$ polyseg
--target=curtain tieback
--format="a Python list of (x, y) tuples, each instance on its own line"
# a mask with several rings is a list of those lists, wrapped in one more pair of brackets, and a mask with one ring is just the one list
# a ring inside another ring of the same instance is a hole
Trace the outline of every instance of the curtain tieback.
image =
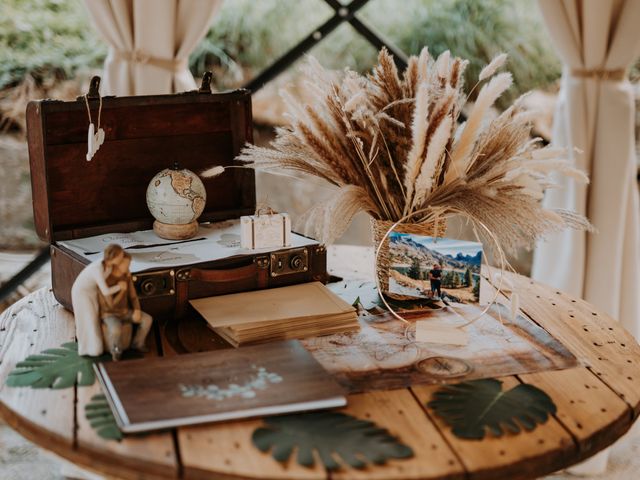
[(169, 59), (157, 57), (147, 54), (139, 50), (129, 51), (115, 50), (114, 52), (113, 58), (117, 60), (126, 61), (131, 63), (155, 66), (172, 72), (178, 72), (187, 68), (188, 64), (186, 59), (182, 60), (176, 59)]
[(590, 78), (602, 80), (609, 80), (620, 81), (625, 79), (626, 73), (626, 69), (623, 68), (619, 69), (612, 70), (600, 69), (571, 69), (571, 75), (575, 77), (582, 78)]

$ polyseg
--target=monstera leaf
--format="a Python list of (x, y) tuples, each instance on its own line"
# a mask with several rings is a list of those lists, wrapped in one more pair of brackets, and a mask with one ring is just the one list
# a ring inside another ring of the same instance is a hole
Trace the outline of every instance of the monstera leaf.
[(123, 436), (118, 427), (107, 400), (103, 394), (97, 394), (92, 397), (89, 403), (85, 404), (85, 417), (89, 422), (91, 426), (102, 439), (122, 441)]
[(329, 470), (339, 469), (341, 465), (338, 459), (354, 468), (364, 468), (368, 463), (381, 464), (392, 458), (407, 458), (413, 456), (411, 448), (401, 443), (384, 429), (379, 427), (372, 422), (361, 420), (349, 415), (335, 412), (315, 412), (273, 417), (265, 419), (266, 426), (255, 430), (252, 437), (253, 444), (263, 452), (271, 451), (273, 458), (281, 463), (287, 461), (295, 448), (297, 452), (297, 463), (310, 468), (314, 465), (313, 451), (317, 452), (325, 467)]
[(109, 357), (95, 357), (79, 356), (78, 351), (78, 345), (74, 342), (64, 343), (60, 348), (47, 349), (37, 355), (30, 355), (23, 361), (17, 363), (16, 368), (9, 374), (6, 384), (12, 387), (23, 387), (60, 389), (72, 387), (76, 384), (80, 386), (88, 386), (93, 384), (95, 380), (93, 364), (98, 361), (104, 361)]
[(556, 406), (545, 392), (530, 384), (521, 384), (507, 391), (502, 391), (502, 382), (495, 379), (483, 379), (446, 386), (435, 393), (428, 406), (452, 428), (452, 432), (458, 437), (468, 439), (483, 439), (487, 428), (494, 436), (502, 436), (505, 430), (514, 433), (519, 433), (523, 428), (528, 431), (535, 429), (537, 425), (545, 423), (550, 414), (556, 414)]

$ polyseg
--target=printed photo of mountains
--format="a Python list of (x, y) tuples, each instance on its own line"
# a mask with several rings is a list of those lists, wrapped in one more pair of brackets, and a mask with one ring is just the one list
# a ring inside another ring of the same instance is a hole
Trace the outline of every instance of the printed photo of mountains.
[(480, 272), (483, 252), (481, 243), (445, 238), (439, 238), (394, 232), (389, 235), (391, 265), (390, 265), (389, 291), (402, 296), (440, 300), (459, 303), (478, 303), (480, 291)]

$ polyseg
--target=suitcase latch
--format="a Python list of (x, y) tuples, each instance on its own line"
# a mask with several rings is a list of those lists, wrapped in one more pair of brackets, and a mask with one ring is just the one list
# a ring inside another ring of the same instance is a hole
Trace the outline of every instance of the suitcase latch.
[(190, 269), (188, 268), (183, 268), (185, 269), (178, 270), (175, 276), (178, 281), (186, 281), (190, 279)]
[(140, 273), (132, 275), (132, 279), (139, 297), (142, 298), (148, 298), (162, 296), (169, 296), (175, 294), (175, 270), (164, 270), (145, 273)]
[(308, 259), (308, 253), (306, 248), (297, 248), (299, 249), (294, 249), (277, 252), (271, 254), (271, 277), (275, 277), (306, 272), (309, 268)]
[(268, 268), (269, 264), (269, 257), (267, 256), (258, 256), (254, 260), (258, 268), (263, 269), (264, 269)]

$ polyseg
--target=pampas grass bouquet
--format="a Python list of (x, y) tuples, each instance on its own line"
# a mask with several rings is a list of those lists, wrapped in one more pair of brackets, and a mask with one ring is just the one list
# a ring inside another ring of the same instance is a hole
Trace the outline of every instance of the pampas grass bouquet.
[(512, 74), (502, 71), (507, 55), (498, 55), (481, 72), (473, 89), (479, 89), (476, 99), (464, 122), (461, 113), (468, 97), (463, 90), (463, 77), (467, 61), (450, 55), (448, 50), (434, 59), (425, 47), (420, 54), (410, 58), (406, 70), (400, 74), (388, 52), (383, 49), (371, 74), (364, 75), (348, 70), (338, 72), (325, 70), (313, 57), (309, 58), (303, 71), (305, 86), (313, 95), (313, 103), (302, 104), (283, 92), (290, 125), (278, 129), (270, 148), (248, 145), (237, 159), (253, 168), (271, 171), (294, 171), (322, 179), (335, 187), (336, 192), (329, 200), (312, 208), (305, 216), (306, 231), (326, 243), (331, 243), (345, 231), (356, 214), (363, 211), (369, 214), (375, 224), (431, 228), (448, 215), (465, 217), (484, 238), (488, 231), (500, 248), (510, 252), (521, 246), (530, 247), (541, 236), (567, 227), (585, 229), (590, 227), (586, 219), (570, 211), (545, 209), (541, 201), (545, 189), (554, 187), (551, 172), (570, 176), (581, 182), (588, 182), (587, 177), (564, 158), (566, 150), (541, 145), (540, 139), (531, 137), (531, 113), (523, 110), (519, 100), (498, 116), (488, 114), (493, 104), (512, 84)]

